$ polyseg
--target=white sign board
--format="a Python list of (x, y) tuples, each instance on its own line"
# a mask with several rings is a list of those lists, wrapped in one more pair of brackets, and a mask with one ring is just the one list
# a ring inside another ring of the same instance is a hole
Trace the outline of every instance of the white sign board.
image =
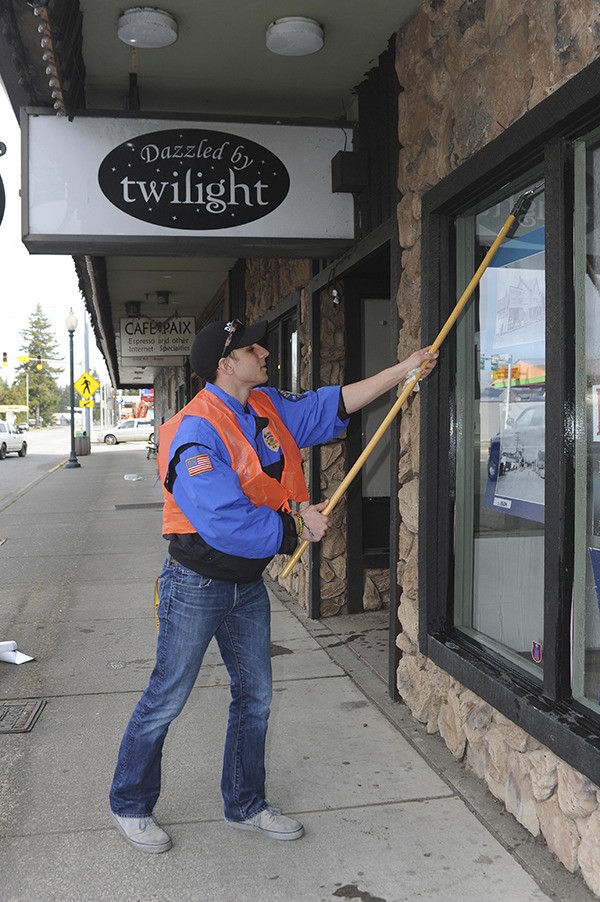
[(155, 318), (141, 317), (120, 319), (120, 358), (124, 360), (128, 358), (140, 358), (145, 361), (153, 358), (180, 357), (188, 355), (195, 335), (195, 317), (159, 317)]
[[(158, 247), (157, 242), (179, 241), (194, 237), (207, 246), (208, 239), (252, 239), (258, 242), (317, 240), (350, 242), (354, 237), (353, 197), (346, 193), (331, 192), (331, 160), (341, 150), (352, 150), (352, 130), (339, 125), (315, 126), (92, 116), (69, 118), (43, 115), (41, 111), (28, 111), (23, 130), (27, 161), (27, 184), (24, 193), (24, 241), (32, 249), (72, 251), (85, 248), (131, 253), (131, 247)], [(138, 243), (129, 246), (119, 238), (129, 238)]]

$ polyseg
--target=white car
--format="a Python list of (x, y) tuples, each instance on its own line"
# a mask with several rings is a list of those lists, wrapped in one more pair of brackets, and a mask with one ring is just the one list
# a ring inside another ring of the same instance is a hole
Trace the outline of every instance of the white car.
[(154, 438), (154, 419), (135, 419), (133, 418), (122, 421), (115, 426), (107, 429), (97, 434), (97, 442), (103, 442), (108, 445), (114, 445), (124, 442), (137, 442), (135, 441), (150, 443)]
[(27, 452), (27, 442), (23, 439), (16, 426), (0, 420), (0, 460), (5, 458), (7, 453), (17, 453), (19, 457), (24, 457)]

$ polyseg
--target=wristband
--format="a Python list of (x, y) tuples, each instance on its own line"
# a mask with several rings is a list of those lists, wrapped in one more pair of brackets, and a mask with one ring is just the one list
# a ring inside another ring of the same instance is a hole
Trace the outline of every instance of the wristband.
[(297, 534), (298, 538), (301, 538), (304, 528), (304, 520), (300, 514), (296, 514), (295, 516), (297, 528)]

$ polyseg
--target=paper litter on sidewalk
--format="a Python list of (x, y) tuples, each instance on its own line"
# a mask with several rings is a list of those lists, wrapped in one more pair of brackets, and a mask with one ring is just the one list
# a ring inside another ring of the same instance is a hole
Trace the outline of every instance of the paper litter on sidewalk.
[(17, 649), (17, 643), (11, 639), (7, 641), (0, 641), (0, 660), (8, 663), (21, 664), (29, 661), (34, 660), (33, 656), (29, 656), (22, 653)]

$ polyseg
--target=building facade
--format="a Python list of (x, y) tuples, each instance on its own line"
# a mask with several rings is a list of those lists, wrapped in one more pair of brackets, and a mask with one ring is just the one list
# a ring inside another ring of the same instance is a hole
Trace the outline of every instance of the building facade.
[[(332, 192), (354, 198), (355, 238), (337, 251), (284, 253), (283, 246), (237, 254), (195, 320), (197, 329), (213, 319), (268, 319), (273, 383), (294, 392), (359, 379), (433, 341), (523, 193), (533, 195), (528, 211), (491, 261), (463, 313), (442, 347), (437, 373), (416, 392), (334, 512), (332, 529), (320, 547), (314, 546), (282, 583), (314, 618), (371, 610), (389, 611), (389, 691), (448, 746), (534, 837), (543, 837), (562, 863), (600, 896), (600, 519), (600, 248), (597, 223), (600, 192), (600, 10), (593, 0), (424, 0), (381, 46), (354, 94), (354, 145), (332, 165)], [(393, 395), (352, 423), (339, 441), (304, 454), (312, 500), (331, 496), (393, 402)], [(110, 273), (100, 254), (75, 253), (86, 299), (98, 333), (109, 323)], [(156, 422), (172, 416), (199, 387), (187, 364), (159, 367), (154, 378)], [(283, 562), (276, 558), (268, 572), (278, 580)]]
[[(535, 837), (541, 834), (564, 865), (600, 893), (598, 866), (598, 687), (594, 672), (598, 630), (594, 483), (597, 477), (595, 392), (597, 361), (595, 196), (595, 119), (599, 18), (595, 4), (558, 3), (550, 10), (538, 3), (463, 3), (427, 4), (398, 36), (397, 57), (400, 97), (399, 232), (403, 266), (398, 302), (400, 317), (417, 329), (429, 338), (447, 314), (522, 191), (543, 186), (519, 231), (490, 269), (443, 356), (439, 382), (422, 393), (419, 486), (403, 481), (399, 497), (404, 524), (420, 522), (402, 546), (407, 549), (398, 609), (402, 657), (397, 671), (398, 691), (417, 719), (441, 734), (452, 753), (485, 780), (490, 790)], [(530, 430), (518, 423), (528, 416), (540, 422)]]

